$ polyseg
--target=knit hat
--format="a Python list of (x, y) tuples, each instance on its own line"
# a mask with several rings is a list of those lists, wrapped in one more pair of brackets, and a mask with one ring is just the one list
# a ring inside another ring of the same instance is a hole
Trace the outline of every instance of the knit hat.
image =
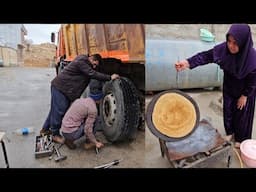
[(103, 96), (103, 91), (102, 93), (103, 86), (103, 82), (95, 79), (91, 79), (89, 85), (89, 97), (90, 97), (96, 101), (101, 99)]
[(90, 93), (89, 96), (90, 97), (95, 101), (102, 99), (103, 95), (103, 94), (101, 91), (100, 93), (94, 94)]

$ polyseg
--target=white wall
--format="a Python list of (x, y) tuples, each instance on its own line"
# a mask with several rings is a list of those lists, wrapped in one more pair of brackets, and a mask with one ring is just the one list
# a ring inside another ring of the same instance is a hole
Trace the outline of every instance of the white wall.
[(22, 24), (0, 24), (0, 46), (9, 47), (14, 49), (17, 50), (17, 44), (21, 44), (21, 30)]

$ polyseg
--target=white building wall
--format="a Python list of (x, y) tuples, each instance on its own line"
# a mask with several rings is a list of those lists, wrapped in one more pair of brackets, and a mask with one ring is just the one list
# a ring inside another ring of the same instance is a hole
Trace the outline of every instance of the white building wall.
[(21, 44), (21, 30), (22, 24), (0, 24), (0, 46), (12, 48), (16, 50), (17, 50), (17, 44)]

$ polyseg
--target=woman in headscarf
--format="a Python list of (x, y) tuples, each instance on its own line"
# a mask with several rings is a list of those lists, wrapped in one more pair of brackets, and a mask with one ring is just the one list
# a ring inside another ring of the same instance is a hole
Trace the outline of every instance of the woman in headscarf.
[(212, 49), (197, 54), (185, 60), (179, 61), (175, 64), (176, 70), (180, 71), (188, 68), (192, 69), (198, 66), (210, 63), (217, 63), (224, 72), (223, 91), (223, 103), (224, 125), (227, 136), (225, 137), (229, 142), (234, 136), (235, 143), (235, 147), (240, 148), (240, 143), (246, 139), (251, 139), (252, 133), (253, 121), (255, 105), (256, 85), (256, 52), (253, 46), (251, 31), (249, 25), (245, 24), (232, 24), (226, 36), (226, 42), (217, 45)]

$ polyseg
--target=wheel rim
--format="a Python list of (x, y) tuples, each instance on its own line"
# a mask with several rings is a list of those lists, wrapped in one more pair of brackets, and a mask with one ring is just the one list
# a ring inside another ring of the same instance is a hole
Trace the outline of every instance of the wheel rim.
[(110, 93), (106, 95), (103, 100), (103, 116), (104, 120), (107, 125), (108, 126), (112, 126), (114, 124), (116, 117), (116, 100), (113, 94), (114, 93)]

